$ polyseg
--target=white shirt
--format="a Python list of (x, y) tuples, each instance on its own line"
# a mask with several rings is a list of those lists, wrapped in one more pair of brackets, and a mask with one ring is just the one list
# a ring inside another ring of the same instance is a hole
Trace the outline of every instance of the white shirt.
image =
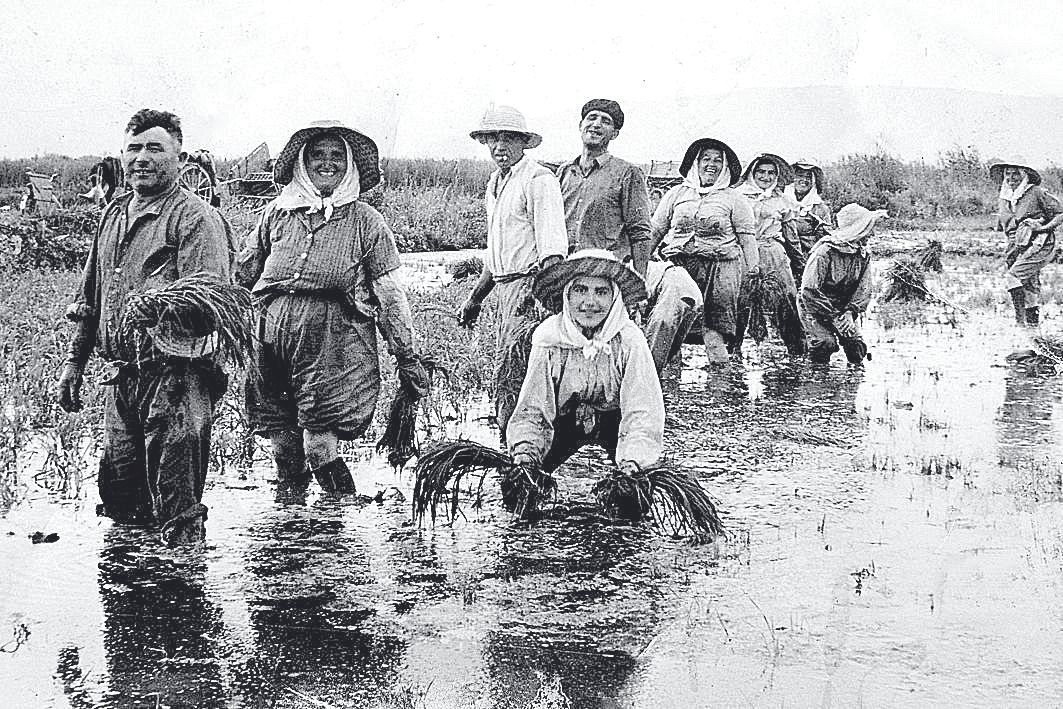
[(523, 157), (503, 178), (499, 169), (495, 171), (488, 182), (485, 198), (488, 225), (487, 248), (487, 267), (495, 277), (529, 274), (545, 258), (554, 255), (564, 257), (569, 250), (563, 203), (559, 182), (549, 170), (528, 157)]

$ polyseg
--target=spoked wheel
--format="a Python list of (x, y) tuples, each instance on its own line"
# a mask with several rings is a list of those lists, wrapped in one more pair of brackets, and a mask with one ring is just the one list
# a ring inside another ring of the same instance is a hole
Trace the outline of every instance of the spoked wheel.
[(195, 163), (188, 162), (181, 170), (179, 177), (180, 184), (202, 200), (210, 204), (215, 194), (215, 190), (209, 175), (203, 167)]

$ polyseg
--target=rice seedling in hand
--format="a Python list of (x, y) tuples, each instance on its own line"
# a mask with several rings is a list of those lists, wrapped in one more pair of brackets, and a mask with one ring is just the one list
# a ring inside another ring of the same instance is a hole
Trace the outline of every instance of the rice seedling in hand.
[(136, 342), (138, 333), (160, 334), (182, 338), (197, 338), (215, 334), (217, 340), (215, 354), (241, 368), (245, 367), (247, 353), (253, 348), (251, 293), (243, 287), (220, 281), (216, 276), (206, 273), (197, 273), (179, 278), (162, 288), (130, 293), (125, 304), (119, 326), (119, 337), (126, 342)]
[(471, 476), (477, 477), (472, 494), (474, 499), (473, 506), (478, 508), (482, 503), (482, 492), (484, 479), (489, 472), (499, 473), (514, 466), (514, 462), (508, 454), (469, 440), (461, 439), (454, 441), (443, 441), (430, 445), (422, 452), (414, 469), (413, 516), (416, 521), (421, 522), (427, 512), (435, 523), (440, 503), (448, 503), (448, 516), (453, 521), (458, 515), (462, 484)]
[[(414, 397), (402, 386), (398, 386), (390, 407), (385, 430), (376, 445), (376, 450), (381, 453), (387, 451), (389, 464), (397, 469), (402, 468), (410, 459), (418, 454), (419, 450), (416, 441), (416, 426), (418, 403), (421, 397)], [(444, 377), (448, 377), (447, 371), (441, 366), (436, 358), (430, 355), (419, 356), (421, 364), (429, 374), (429, 382), (432, 383), (435, 373), (441, 373)]]
[(543, 503), (556, 495), (557, 485), (556, 480), (537, 465), (525, 464), (515, 464), (501, 470), (500, 484), (504, 507), (520, 519), (529, 519), (535, 516)]
[(655, 524), (662, 530), (677, 536), (689, 536), (698, 541), (708, 541), (726, 533), (715, 505), (708, 493), (691, 473), (671, 464), (662, 464), (643, 471), (648, 479), (653, 501), (651, 511)]
[(758, 344), (766, 339), (768, 335), (767, 325), (768, 315), (773, 309), (779, 309), (781, 305), (780, 301), (786, 301), (786, 292), (784, 287), (772, 273), (758, 273), (747, 275), (742, 284), (738, 307), (740, 316), (745, 318), (747, 331)]

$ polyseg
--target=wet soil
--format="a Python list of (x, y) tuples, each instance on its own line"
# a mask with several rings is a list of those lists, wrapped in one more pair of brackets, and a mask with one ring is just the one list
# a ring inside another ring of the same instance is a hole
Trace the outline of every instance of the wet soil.
[[(966, 316), (934, 304), (911, 309), (901, 318), (876, 308), (864, 325), (873, 358), (864, 368), (791, 362), (779, 344), (747, 345), (745, 360), (710, 372), (694, 346), (666, 379), (668, 453), (695, 471), (719, 501), (730, 535), (703, 547), (599, 519), (589, 494), (602, 462), (592, 450), (561, 469), (561, 503), (534, 527), (513, 522), (492, 494), (483, 509), (450, 526), (419, 528), (410, 523), (410, 474), (396, 474), (366, 448), (354, 462), (361, 492), (386, 491), (383, 502), (325, 499), (312, 491), (305, 504), (277, 503), (270, 468), (215, 476), (207, 492), (209, 545), (201, 551), (165, 550), (148, 531), (117, 527), (95, 517), (91, 479), (74, 496), (48, 492), (25, 480), (21, 498), (0, 520), (0, 673), (7, 707), (590, 707), (1059, 705), (1063, 699), (1063, 467), (1061, 463), (1062, 380), (1009, 367), (1003, 358), (1030, 338), (1008, 322), (1001, 285), (979, 260), (951, 258), (930, 285), (954, 302), (982, 302)], [(471, 415), (466, 434), (490, 443), (496, 434)], [(34, 531), (59, 534), (55, 543), (33, 544)], [(1050, 307), (1046, 331), (1061, 317)]]

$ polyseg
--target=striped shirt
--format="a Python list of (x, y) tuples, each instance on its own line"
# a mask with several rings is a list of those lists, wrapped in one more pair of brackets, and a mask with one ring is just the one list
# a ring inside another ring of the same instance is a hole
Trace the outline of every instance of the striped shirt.
[(251, 288), (254, 294), (322, 292), (331, 296), (353, 293), (355, 306), (364, 315), (372, 318), (376, 313), (375, 299), (371, 295), (370, 282), (398, 268), (401, 264), (393, 235), (378, 211), (361, 201), (337, 207), (329, 220), (324, 222), (320, 212), (309, 216), (305, 209), (280, 210), (272, 203), (265, 211), (237, 259), (236, 282)]

